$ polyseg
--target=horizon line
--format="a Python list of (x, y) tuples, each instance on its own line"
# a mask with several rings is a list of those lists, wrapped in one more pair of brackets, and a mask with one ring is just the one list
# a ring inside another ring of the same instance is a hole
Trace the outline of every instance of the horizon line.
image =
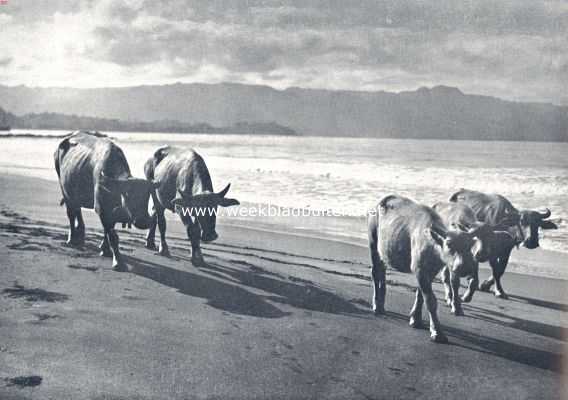
[(222, 81), (214, 83), (208, 82), (188, 82), (177, 81), (170, 83), (155, 83), (132, 85), (103, 86), (87, 87), (59, 86), (55, 85), (51, 86), (19, 84), (4, 84), (0, 83), (0, 87), (16, 88), (21, 87), (32, 89), (43, 89), (47, 90), (52, 89), (91, 90), (126, 89), (152, 87), (163, 87), (181, 85), (195, 85), (212, 86), (229, 85), (255, 87), (269, 89), (278, 92), (283, 92), (295, 90), (333, 92), (375, 94), (381, 93), (388, 94), (396, 94), (415, 93), (423, 90), (427, 90), (431, 91), (435, 89), (440, 88), (455, 90), (465, 96), (473, 96), (497, 99), (505, 102), (509, 102), (527, 104), (544, 104), (562, 108), (568, 108), (568, 103), (557, 103), (550, 101), (539, 101), (533, 100), (529, 101), (514, 99), (509, 99), (492, 95), (469, 92), (464, 92), (457, 86), (453, 86), (445, 84), (425, 85), (418, 86), (414, 89), (409, 89), (397, 91), (377, 90), (341, 89), (325, 88), (315, 88), (296, 86), (290, 86), (280, 89), (267, 84), (261, 84), (247, 83), (232, 81)]

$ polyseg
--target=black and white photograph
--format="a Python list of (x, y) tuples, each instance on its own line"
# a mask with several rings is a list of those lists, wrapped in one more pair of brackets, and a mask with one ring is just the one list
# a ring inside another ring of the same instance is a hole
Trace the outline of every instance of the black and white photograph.
[(0, 0), (0, 400), (197, 400), (568, 399), (568, 1), (557, 0)]

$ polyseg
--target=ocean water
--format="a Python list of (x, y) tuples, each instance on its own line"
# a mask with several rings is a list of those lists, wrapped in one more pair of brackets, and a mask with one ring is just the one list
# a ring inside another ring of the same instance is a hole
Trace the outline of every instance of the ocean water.
[[(216, 191), (232, 182), (230, 197), (237, 197), (244, 205), (259, 204), (318, 210), (348, 211), (349, 215), (340, 217), (307, 217), (274, 218), (234, 217), (230, 223), (253, 226), (278, 226), (283, 230), (307, 231), (322, 236), (338, 236), (360, 242), (367, 237), (363, 214), (383, 196), (392, 193), (402, 194), (428, 205), (447, 198), (461, 187), (482, 191), (499, 193), (509, 198), (518, 209), (550, 207), (553, 219), (560, 219), (559, 230), (541, 232), (542, 248), (568, 252), (568, 143), (493, 142), (343, 138), (297, 137), (107, 132), (124, 149), (134, 175), (143, 176), (143, 164), (158, 146), (170, 144), (193, 147), (206, 159)], [(39, 177), (56, 180), (53, 164), (53, 153), (60, 139), (55, 137), (0, 137), (4, 156), (0, 161), (0, 171)], [(27, 133), (56, 136), (67, 132), (16, 130), (12, 134)]]

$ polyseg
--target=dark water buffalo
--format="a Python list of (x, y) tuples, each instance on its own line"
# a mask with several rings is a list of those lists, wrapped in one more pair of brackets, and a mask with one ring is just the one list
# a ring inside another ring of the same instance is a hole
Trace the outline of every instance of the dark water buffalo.
[(54, 156), (55, 165), (63, 197), (61, 204), (65, 204), (70, 225), (67, 243), (71, 245), (82, 245), (85, 237), (85, 228), (80, 208), (94, 209), (99, 216), (104, 229), (104, 238), (100, 246), (102, 256), (113, 256), (113, 267), (118, 270), (126, 269), (119, 251), (119, 239), (114, 227), (116, 223), (133, 224), (140, 229), (147, 229), (151, 223), (151, 218), (148, 214), (148, 203), (153, 184), (145, 180), (133, 178), (127, 161), (121, 149), (109, 139), (98, 133), (84, 132), (79, 131), (68, 136), (60, 142)]
[(475, 262), (471, 249), (474, 244), (474, 237), (466, 232), (448, 230), (440, 217), (432, 208), (418, 204), (404, 197), (392, 195), (383, 198), (369, 214), (368, 223), (369, 243), (372, 266), (373, 294), (373, 311), (377, 314), (384, 313), (384, 305), (386, 289), (386, 268), (389, 267), (402, 272), (415, 274), (418, 286), (414, 305), (410, 315), (410, 326), (419, 328), (422, 323), (422, 307), (425, 299), (430, 318), (431, 340), (440, 343), (446, 343), (447, 339), (442, 331), (437, 315), (437, 302), (432, 287), (432, 281), (444, 266), (451, 265), (456, 276), (463, 271), (473, 270)]
[(467, 204), (473, 211), (477, 219), (491, 226), (500, 226), (499, 230), (505, 228), (511, 237), (507, 240), (496, 241), (490, 249), (488, 258), (492, 271), (492, 276), (480, 285), (480, 290), (488, 291), (495, 282), (495, 296), (501, 298), (508, 298), (501, 284), (501, 278), (505, 271), (512, 249), (520, 244), (529, 249), (536, 249), (539, 245), (539, 228), (546, 229), (557, 229), (557, 225), (551, 221), (547, 220), (551, 214), (550, 209), (543, 212), (528, 210), (518, 210), (503, 196), (496, 194), (489, 194), (465, 189), (461, 189), (450, 197), (451, 202)]
[(512, 238), (508, 232), (502, 231), (506, 229), (506, 225), (500, 225), (492, 226), (478, 220), (475, 215), (472, 209), (465, 203), (445, 202), (438, 202), (432, 207), (440, 216), (446, 226), (461, 230), (470, 233), (474, 238), (474, 244), (471, 249), (475, 262), (472, 266), (473, 270), (462, 270), (458, 278), (465, 277), (469, 278), (468, 290), (460, 300), (459, 295), (459, 281), (451, 283), (451, 266), (447, 266), (443, 269), (442, 274), (446, 296), (446, 302), (453, 307), (451, 308), (457, 311), (457, 316), (462, 314), (460, 302), (470, 302), (479, 284), (478, 276), (479, 262), (484, 262), (488, 261), (490, 254), (496, 253), (494, 249), (501, 247), (505, 244), (511, 242)]
[(214, 193), (210, 175), (203, 158), (192, 149), (168, 146), (157, 149), (154, 154), (145, 164), (145, 174), (147, 179), (156, 181), (157, 186), (154, 198), (155, 213), (153, 223), (148, 233), (146, 247), (155, 250), (155, 230), (157, 224), (160, 231), (160, 238), (159, 253), (167, 256), (169, 253), (165, 237), (166, 227), (166, 221), (164, 215), (165, 209), (178, 213), (185, 227), (192, 246), (192, 263), (199, 266), (204, 263), (200, 247), (200, 241), (209, 242), (215, 240), (218, 236), (216, 232), (216, 215), (218, 206), (226, 207), (240, 204), (237, 200), (225, 197), (230, 187), (230, 183), (220, 192)]

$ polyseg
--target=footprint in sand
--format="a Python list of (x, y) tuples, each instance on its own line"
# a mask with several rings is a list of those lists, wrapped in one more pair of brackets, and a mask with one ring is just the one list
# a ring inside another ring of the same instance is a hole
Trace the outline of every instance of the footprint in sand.
[(387, 368), (395, 374), (395, 375), (399, 376), (404, 372), (405, 372), (404, 370), (399, 368), (393, 367), (389, 367)]
[(40, 313), (34, 313), (34, 316), (38, 319), (34, 321), (30, 321), (33, 323), (40, 323), (47, 320), (61, 318), (60, 316), (56, 314)]
[(33, 387), (38, 386), (42, 383), (43, 377), (35, 375), (29, 376), (20, 376), (13, 378), (6, 378), (7, 386), (16, 386), (21, 388), (28, 387)]
[(352, 339), (348, 337), (344, 336), (338, 336), (338, 339), (344, 343), (346, 343), (346, 344), (352, 341)]
[(80, 270), (85, 270), (91, 272), (95, 272), (99, 270), (99, 268), (98, 267), (90, 266), (85, 266), (77, 264), (68, 264), (67, 267), (71, 269)]

